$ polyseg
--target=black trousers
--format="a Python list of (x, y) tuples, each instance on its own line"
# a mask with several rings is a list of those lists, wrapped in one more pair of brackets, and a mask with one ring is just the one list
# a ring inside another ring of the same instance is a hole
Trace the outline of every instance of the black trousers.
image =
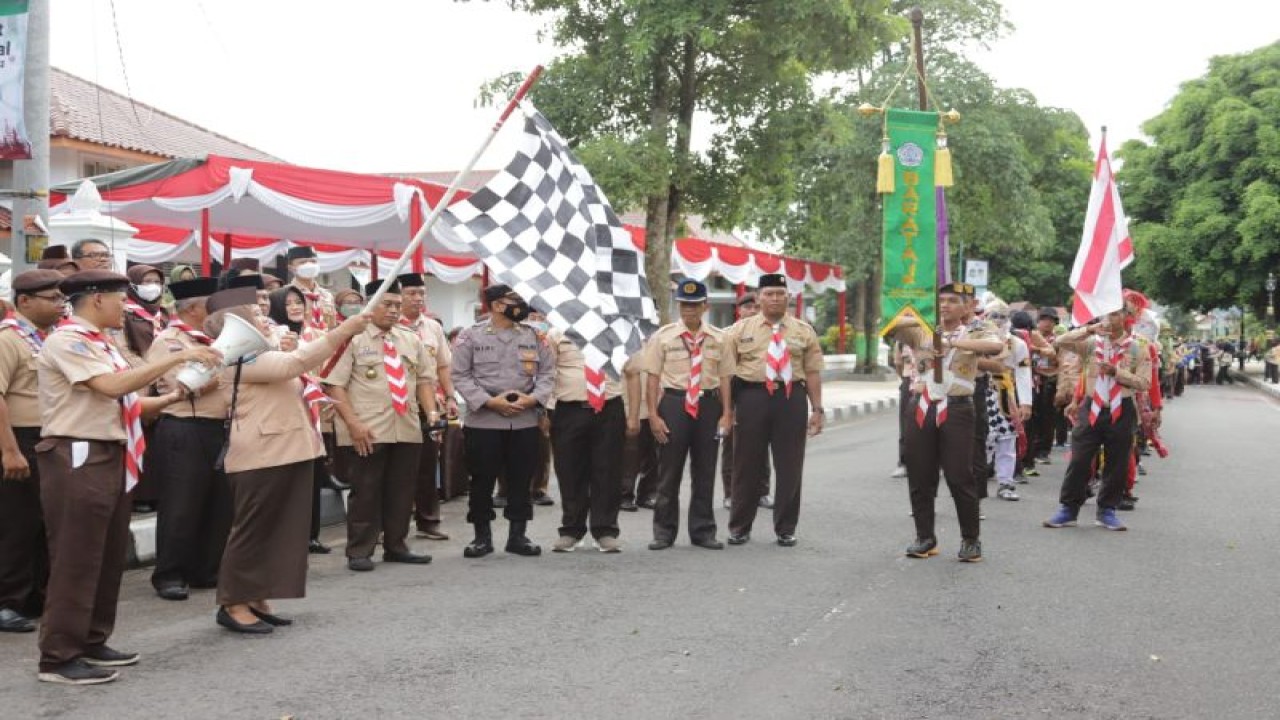
[(423, 441), (420, 446), (420, 458), (415, 482), (413, 518), (418, 531), (425, 531), (437, 527), (440, 522), (440, 513), (441, 493), (437, 483), (438, 471), (441, 467), (440, 459), (440, 445), (432, 437), (432, 432), (428, 429), (424, 419)]
[[(733, 461), (736, 446), (734, 440), (735, 436), (732, 432), (721, 441), (721, 477), (725, 499), (731, 499), (733, 495), (734, 476)], [(761, 496), (769, 494), (771, 482), (771, 466), (766, 457), (760, 492)]]
[(624, 440), (623, 461), (621, 468), (621, 501), (643, 502), (656, 500), (658, 480), (658, 448), (647, 420), (642, 420), (637, 434), (633, 436), (626, 436)]
[(343, 457), (351, 489), (348, 499), (347, 522), (348, 543), (345, 554), (349, 558), (369, 558), (373, 553), (381, 535), (384, 552), (406, 552), (408, 548), (406, 543), (422, 449), (418, 443), (376, 443), (369, 455), (362, 457), (351, 447), (340, 447), (337, 454)]
[(758, 509), (761, 481), (771, 451), (776, 475), (773, 517), (775, 533), (780, 536), (794, 534), (798, 523), (805, 447), (807, 438), (808, 401), (804, 382), (793, 382), (789, 397), (780, 385), (771, 395), (763, 384), (739, 383), (735, 388), (734, 409), (736, 441), (735, 458), (735, 480), (731, 505), (729, 527), (732, 534), (750, 534)]
[(1098, 508), (1117, 508), (1126, 490), (1129, 454), (1132, 450), (1137, 417), (1132, 399), (1123, 399), (1120, 420), (1113, 422), (1109, 410), (1104, 408), (1094, 425), (1089, 424), (1089, 402), (1083, 403), (1078, 412), (1076, 423), (1072, 431), (1071, 461), (1066, 471), (1060, 493), (1060, 502), (1078, 511), (1087, 499), (1089, 482), (1095, 457), (1100, 448), (1105, 452), (1106, 461), (1103, 468), (1102, 482), (1097, 499)]
[(911, 402), (911, 382), (910, 378), (905, 377), (900, 379), (899, 394), (899, 406), (898, 465), (905, 467), (906, 449), (905, 442), (906, 424), (913, 421), (915, 409)]
[(216, 584), (219, 566), (232, 521), (232, 505), (229, 485), (225, 474), (215, 469), (224, 438), (224, 423), (220, 420), (164, 416), (156, 425), (154, 452), (149, 456), (155, 463), (156, 476), (159, 480), (160, 504), (157, 517), (156, 562), (151, 578), (153, 586), (176, 583), (211, 586)]
[(34, 446), (40, 441), (40, 427), (14, 427), (13, 431), (21, 453), (29, 465), (31, 474), (25, 481), (0, 480), (0, 609), (9, 609), (28, 617), (38, 617), (42, 612), (49, 567), (47, 544), (40, 500), (40, 475)]
[(703, 395), (699, 402), (698, 418), (692, 418), (684, 409), (684, 393), (664, 393), (658, 405), (659, 414), (669, 429), (667, 442), (659, 447), (659, 483), (653, 521), (654, 540), (674, 542), (679, 532), (680, 493), (686, 458), (691, 462), (691, 498), (688, 513), (688, 532), (692, 541), (714, 540), (717, 528), (713, 511), (715, 470), (719, 448), (715, 436), (722, 409), (718, 393)]
[(503, 515), (510, 521), (529, 521), (533, 514), (530, 499), (530, 484), (539, 455), (539, 439), (542, 433), (536, 426), (517, 430), (497, 429), (464, 428), (464, 438), (466, 463), (470, 478), (468, 523), (488, 523), (496, 518), (492, 503), (494, 489), (500, 474), (507, 479), (507, 504)]
[(618, 520), (621, 489), (617, 480), (622, 462), (622, 452), (625, 433), (625, 416), (622, 398), (616, 397), (607, 401), (599, 414), (586, 402), (558, 402), (553, 414), (550, 439), (562, 503), (562, 523), (558, 534), (582, 539), (589, 528), (593, 538), (617, 537), (619, 533)]
[(988, 459), (986, 448), (989, 431), (987, 412), (987, 396), (991, 378), (984, 374), (975, 378), (975, 389), (972, 397), (974, 438), (971, 458), (973, 483), (978, 499), (989, 497), (988, 481), (994, 474), (994, 469)]
[(1047, 457), (1052, 451), (1056, 429), (1056, 416), (1060, 414), (1055, 408), (1054, 401), (1057, 391), (1056, 379), (1040, 376), (1040, 385), (1033, 395), (1032, 416), (1029, 427), (1030, 432), (1029, 445), (1036, 457)]
[[(913, 419), (907, 429), (907, 462), (909, 493), (918, 539), (935, 538), (935, 500), (941, 467), (954, 502), (963, 540), (977, 540), (980, 534), (979, 517), (979, 499), (973, 474), (973, 457), (975, 430), (974, 406), (969, 397), (953, 397), (949, 399), (946, 421), (939, 428), (935, 422), (937, 403), (929, 407), (922, 427)], [(918, 401), (919, 395), (912, 394), (913, 407)]]
[(1264, 365), (1264, 381), (1268, 381), (1274, 383), (1280, 382), (1280, 366), (1274, 363), (1266, 362)]

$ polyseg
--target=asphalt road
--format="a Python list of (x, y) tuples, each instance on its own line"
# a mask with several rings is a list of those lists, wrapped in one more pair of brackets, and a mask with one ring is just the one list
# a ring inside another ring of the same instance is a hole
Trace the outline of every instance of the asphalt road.
[[(798, 548), (773, 545), (766, 510), (750, 544), (717, 552), (681, 545), (664, 552), (648, 551), (648, 512), (623, 516), (624, 553), (610, 556), (587, 549), (528, 560), (499, 553), (477, 562), (460, 557), (466, 534), (460, 502), (445, 505), (449, 543), (415, 542), (437, 558), (431, 567), (380, 566), (370, 574), (350, 573), (339, 555), (313, 558), (308, 599), (277, 604), (298, 623), (264, 639), (234, 636), (214, 625), (212, 594), (201, 590), (183, 604), (152, 597), (143, 571), (127, 573), (114, 646), (143, 652), (143, 662), (110, 686), (71, 688), (36, 683), (33, 637), (0, 636), (0, 717), (318, 718), (566, 718), (1272, 718), (1280, 716), (1275, 690), (1280, 671), (1280, 554), (1280, 484), (1275, 471), (1280, 405), (1244, 388), (1192, 388), (1169, 408), (1164, 431), (1175, 456), (1152, 461), (1127, 533), (1108, 533), (1087, 523), (1076, 529), (1046, 530), (1038, 523), (1055, 508), (1062, 453), (1016, 504), (992, 499), (984, 505), (984, 564), (956, 563), (958, 536), (948, 496), (939, 498), (940, 556), (926, 561), (906, 559), (901, 551), (912, 535), (904, 481), (890, 479), (896, 433), (892, 412), (834, 428), (810, 446)], [(549, 550), (559, 511), (539, 508), (533, 535)]]

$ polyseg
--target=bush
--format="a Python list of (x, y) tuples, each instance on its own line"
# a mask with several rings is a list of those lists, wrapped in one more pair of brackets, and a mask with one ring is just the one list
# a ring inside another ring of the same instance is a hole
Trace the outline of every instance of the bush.
[[(820, 344), (824, 354), (838, 354), (839, 324), (832, 324), (820, 337)], [(850, 325), (845, 323), (846, 341), (845, 354), (855, 354), (860, 346), (860, 334)]]

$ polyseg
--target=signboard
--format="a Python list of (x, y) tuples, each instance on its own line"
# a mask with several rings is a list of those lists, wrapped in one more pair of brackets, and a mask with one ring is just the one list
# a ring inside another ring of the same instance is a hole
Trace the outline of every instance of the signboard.
[(24, 82), (27, 36), (28, 1), (24, 0), (0, 0), (0, 159), (11, 160), (25, 160), (31, 158), (31, 147), (24, 121)]
[(975, 286), (984, 288), (988, 286), (988, 262), (984, 260), (965, 260), (965, 282)]

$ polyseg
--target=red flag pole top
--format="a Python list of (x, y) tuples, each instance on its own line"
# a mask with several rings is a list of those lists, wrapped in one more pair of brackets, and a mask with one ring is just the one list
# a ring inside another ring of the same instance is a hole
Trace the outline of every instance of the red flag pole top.
[[(391, 283), (395, 281), (466, 180), (503, 125), (531, 89), (545, 69), (539, 64), (526, 78), (504, 108), (489, 132), (469, 160), (454, 178), (443, 195), (391, 269), (377, 290), (368, 300), (364, 311), (369, 311), (378, 304)], [(349, 340), (341, 345), (322, 370), (321, 377), (327, 376), (346, 349)]]

